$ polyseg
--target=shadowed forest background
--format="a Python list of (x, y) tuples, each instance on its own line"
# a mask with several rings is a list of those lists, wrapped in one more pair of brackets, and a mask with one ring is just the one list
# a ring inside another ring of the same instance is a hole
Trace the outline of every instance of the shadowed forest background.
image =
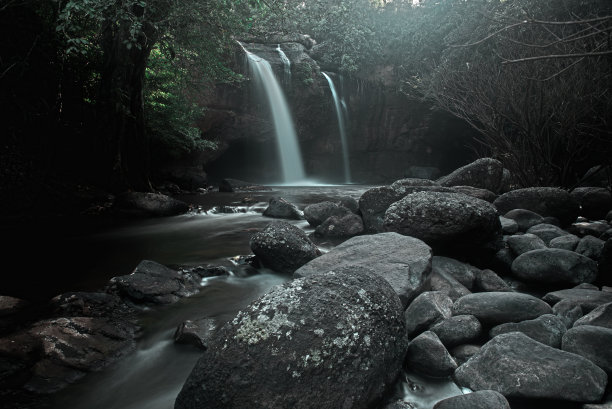
[[(607, 0), (504, 0), (377, 1), (367, 0), (315, 1), (180, 1), (88, 1), (4, 0), (0, 8), (0, 108), (3, 113), (0, 182), (5, 211), (37, 209), (56, 200), (63, 209), (75, 202), (67, 197), (90, 200), (101, 192), (150, 191), (164, 181), (163, 166), (200, 154), (200, 167), (232, 146), (219, 139), (218, 129), (203, 126), (210, 117), (210, 94), (220, 87), (241, 89), (249, 80), (241, 71), (241, 51), (236, 39), (271, 43), (290, 38), (311, 42), (310, 53), (323, 68), (358, 84), (382, 85), (437, 112), (448, 112), (476, 130), (460, 145), (469, 145), (474, 155), (498, 158), (514, 175), (516, 186), (573, 186), (590, 167), (609, 161), (611, 144), (612, 4)], [(315, 81), (315, 74), (301, 68), (299, 80), (305, 89)], [(456, 135), (444, 135), (450, 144)]]

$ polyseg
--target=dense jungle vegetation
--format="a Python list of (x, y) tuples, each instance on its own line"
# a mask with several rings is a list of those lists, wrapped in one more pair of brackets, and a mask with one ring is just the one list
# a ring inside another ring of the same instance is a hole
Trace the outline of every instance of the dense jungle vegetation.
[(198, 117), (207, 113), (196, 104), (197, 94), (221, 82), (239, 83), (244, 79), (232, 70), (236, 49), (235, 39), (247, 37), (264, 39), (273, 34), (305, 33), (317, 42), (317, 58), (321, 63), (347, 75), (377, 81), (377, 67), (391, 67), (398, 88), (410, 98), (423, 99), (463, 119), (479, 131), (481, 153), (501, 159), (523, 185), (572, 185), (586, 164), (595, 164), (610, 157), (612, 136), (612, 3), (608, 0), (317, 0), (309, 1), (287, 0), (3, 0), (0, 6), (0, 108), (3, 115), (0, 159), (3, 197), (19, 198), (22, 191), (51, 189), (58, 175), (67, 175), (76, 183), (92, 183), (110, 191), (151, 190), (151, 168), (170, 154), (177, 157), (192, 150), (215, 147), (216, 142), (193, 126)]

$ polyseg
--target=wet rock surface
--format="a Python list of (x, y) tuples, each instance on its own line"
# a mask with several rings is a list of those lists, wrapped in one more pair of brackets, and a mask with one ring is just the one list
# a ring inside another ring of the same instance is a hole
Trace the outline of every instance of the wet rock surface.
[(512, 273), (521, 279), (543, 283), (558, 283), (577, 284), (593, 282), (597, 276), (597, 264), (592, 260), (575, 252), (559, 249), (539, 249), (526, 252), (517, 257), (512, 264)]
[(407, 345), (402, 306), (394, 290), (380, 277), (361, 274), (336, 273), (332, 271), (295, 280), (271, 291), (242, 311), (211, 340), (208, 350), (197, 363), (176, 400), (176, 409), (197, 408), (263, 408), (280, 407), (311, 408), (328, 407), (367, 408), (379, 401), (384, 393), (397, 377)]
[(116, 212), (129, 216), (144, 217), (160, 217), (171, 216), (185, 213), (190, 209), (188, 204), (163, 194), (143, 192), (127, 192), (117, 196), (113, 207)]
[(546, 314), (532, 320), (528, 320), (516, 323), (507, 323), (496, 326), (491, 329), (489, 334), (492, 339), (498, 335), (513, 332), (520, 332), (541, 343), (556, 348), (560, 348), (563, 336), (567, 330), (566, 326), (563, 320), (555, 315), (551, 314)]
[(510, 405), (504, 396), (498, 392), (491, 390), (484, 390), (448, 398), (435, 404), (433, 409), (510, 409)]
[(429, 278), (431, 274), (431, 260), (432, 256), (430, 247), (418, 239), (393, 233), (381, 233), (379, 234), (354, 237), (335, 247), (327, 253), (319, 257), (300, 268), (295, 272), (294, 277), (305, 277), (342, 267), (361, 267), (366, 268), (381, 276), (387, 280), (398, 294), (405, 307), (429, 284)]
[(453, 315), (474, 315), (481, 323), (491, 325), (500, 324), (508, 322), (518, 322), (537, 318), (542, 315), (552, 313), (552, 308), (545, 302), (531, 295), (519, 293), (499, 292), (485, 292), (466, 295), (455, 301), (453, 308)]
[(263, 211), (263, 216), (274, 218), (285, 219), (299, 220), (303, 219), (303, 213), (293, 204), (282, 198), (278, 197), (279, 198), (270, 198), (268, 207)]

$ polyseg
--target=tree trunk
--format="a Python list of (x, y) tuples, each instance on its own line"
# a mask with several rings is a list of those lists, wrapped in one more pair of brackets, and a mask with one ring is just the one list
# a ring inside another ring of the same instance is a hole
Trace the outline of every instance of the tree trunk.
[(98, 138), (98, 153), (102, 159), (101, 170), (104, 182), (112, 191), (119, 192), (127, 190), (146, 191), (153, 190), (149, 181), (150, 165), (149, 141), (145, 131), (143, 90), (147, 63), (151, 49), (155, 41), (155, 29), (145, 27), (134, 43), (130, 39), (130, 23), (109, 21), (104, 23), (102, 43), (104, 57), (99, 98), (100, 106), (100, 134)]

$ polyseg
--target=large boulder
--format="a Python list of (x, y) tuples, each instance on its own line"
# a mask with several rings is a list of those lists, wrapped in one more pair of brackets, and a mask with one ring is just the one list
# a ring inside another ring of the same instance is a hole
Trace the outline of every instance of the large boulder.
[(497, 192), (501, 186), (503, 171), (503, 165), (498, 160), (490, 158), (481, 158), (454, 171), (450, 174), (441, 178), (437, 181), (440, 185), (449, 187), (452, 186), (460, 186), (464, 185), (482, 189), (486, 189), (493, 192)]
[(574, 353), (587, 358), (609, 374), (612, 374), (612, 329), (599, 326), (581, 325), (568, 330), (563, 337), (562, 344), (562, 350)]
[(497, 196), (496, 194), (486, 189), (482, 189), (470, 186), (454, 186), (452, 187), (456, 192), (465, 194), (488, 202), (493, 203)]
[(398, 376), (407, 346), (402, 306), (396, 294), (386, 281), (375, 275), (329, 272), (298, 279), (274, 289), (249, 305), (211, 339), (208, 350), (196, 364), (178, 396), (175, 405), (175, 409), (217, 408), (230, 409), (254, 408), (369, 408), (377, 404)]
[(602, 398), (607, 382), (607, 376), (605, 372), (590, 361), (578, 355), (559, 350), (540, 343), (519, 332), (513, 332), (497, 336), (484, 345), (479, 352), (455, 371), (455, 378), (458, 383), (473, 390), (494, 390), (509, 398), (532, 398), (557, 399), (578, 402), (596, 402)]
[(558, 218), (563, 225), (568, 225), (575, 221), (579, 213), (579, 204), (568, 192), (562, 189), (550, 187), (533, 187), (515, 190), (505, 193), (497, 198), (493, 203), (501, 213), (508, 217), (508, 212), (514, 209), (526, 209), (545, 217), (550, 216)]
[(337, 246), (325, 254), (311, 261), (300, 268), (295, 272), (294, 277), (304, 277), (342, 267), (356, 267), (370, 269), (373, 273), (384, 277), (399, 295), (405, 307), (429, 285), (432, 254), (431, 248), (418, 239), (393, 233), (381, 233), (379, 234), (354, 237)]
[(416, 237), (435, 247), (447, 247), (472, 249), (495, 241), (501, 238), (501, 225), (496, 210), (490, 203), (460, 193), (418, 192), (406, 196), (401, 200), (391, 205), (384, 215), (384, 229), (409, 236)]
[(185, 213), (189, 211), (189, 205), (186, 203), (165, 195), (157, 193), (141, 192), (127, 192), (117, 196), (113, 208), (119, 213), (123, 215), (141, 217), (161, 217), (177, 215)]
[(260, 232), (253, 235), (250, 240), (250, 248), (264, 266), (280, 273), (291, 274), (300, 267), (319, 256), (321, 253), (315, 244), (311, 241), (303, 230), (287, 222), (281, 221), (277, 221), (271, 223)]
[(543, 283), (566, 283), (573, 284), (590, 283), (594, 281), (597, 276), (597, 264), (592, 260), (582, 255), (566, 250), (550, 248), (527, 251), (517, 257), (512, 264), (512, 273), (516, 276), (525, 280)]
[(518, 322), (536, 318), (542, 315), (552, 313), (552, 308), (545, 302), (537, 298), (527, 294), (504, 292), (484, 292), (466, 295), (455, 301), (453, 308), (453, 315), (473, 315), (482, 323), (486, 325), (494, 325), (509, 322)]

